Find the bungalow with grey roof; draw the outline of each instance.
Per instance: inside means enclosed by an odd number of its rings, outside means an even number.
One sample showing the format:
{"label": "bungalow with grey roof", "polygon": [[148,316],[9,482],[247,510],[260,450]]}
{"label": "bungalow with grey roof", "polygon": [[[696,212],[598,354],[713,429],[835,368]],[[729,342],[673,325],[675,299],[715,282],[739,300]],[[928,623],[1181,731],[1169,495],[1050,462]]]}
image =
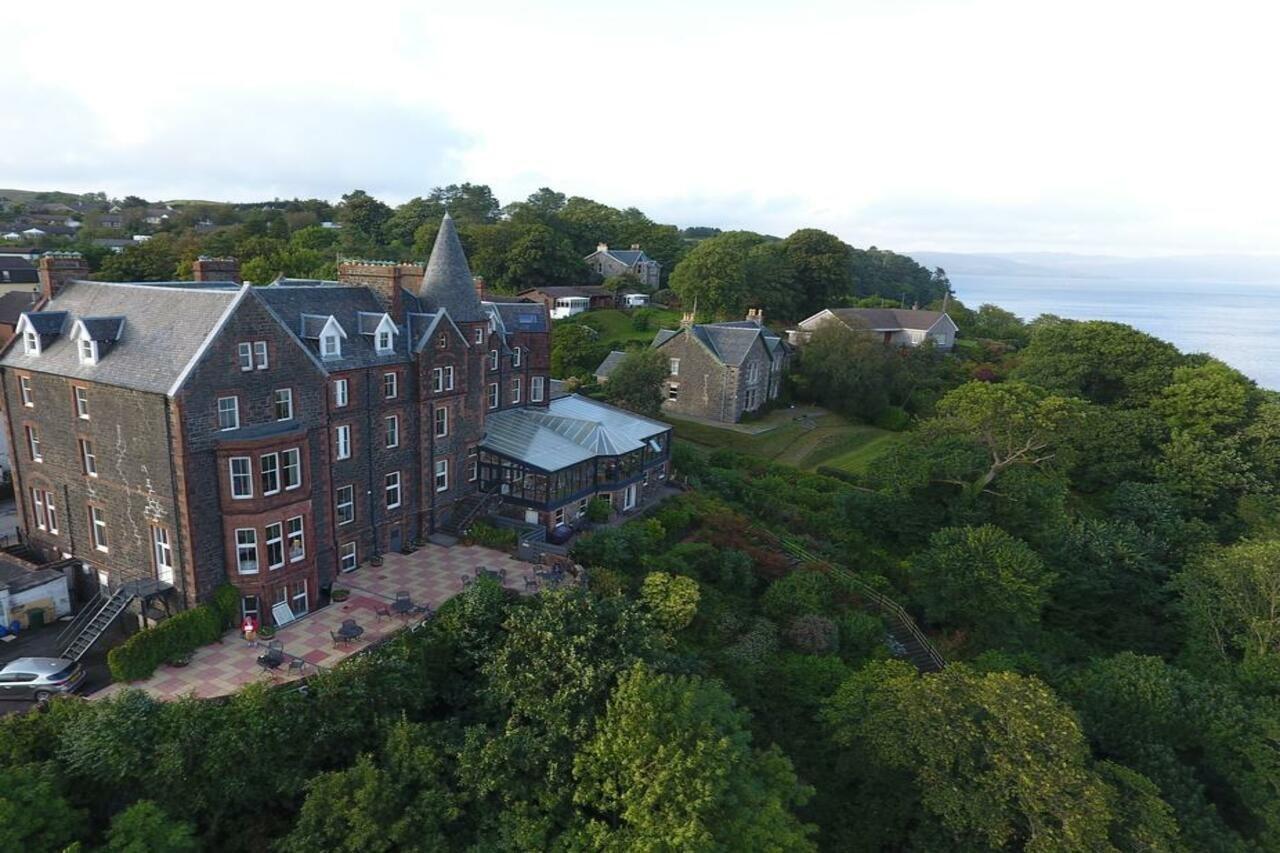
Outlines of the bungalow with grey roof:
{"label": "bungalow with grey roof", "polygon": [[958,327],[946,312],[912,309],[857,308],[836,308],[823,310],[801,321],[796,329],[788,330],[788,340],[794,345],[802,345],[807,342],[817,328],[832,322],[839,323],[851,329],[881,335],[886,345],[918,347],[927,341],[943,351],[953,348]]}

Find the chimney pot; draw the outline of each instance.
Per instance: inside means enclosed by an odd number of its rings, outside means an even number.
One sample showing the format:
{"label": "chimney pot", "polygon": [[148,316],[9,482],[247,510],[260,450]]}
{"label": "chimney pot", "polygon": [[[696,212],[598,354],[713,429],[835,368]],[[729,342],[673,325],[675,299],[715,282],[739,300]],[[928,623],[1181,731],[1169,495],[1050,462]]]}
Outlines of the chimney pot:
{"label": "chimney pot", "polygon": [[477,295],[482,302],[487,301],[486,284],[482,276],[474,276],[474,283]]}
{"label": "chimney pot", "polygon": [[220,257],[200,256],[193,263],[192,267],[193,279],[197,282],[231,282],[237,284],[242,283],[237,259],[232,257]]}
{"label": "chimney pot", "polygon": [[603,242],[599,242],[597,246],[597,251],[602,252],[607,252],[609,247],[607,243]]}
{"label": "chimney pot", "polygon": [[631,250],[636,251],[640,250],[640,245],[638,244],[631,244]]}
{"label": "chimney pot", "polygon": [[73,280],[87,278],[90,272],[87,262],[79,253],[69,252],[48,252],[40,256],[38,263],[38,276],[41,283],[41,293],[46,301],[54,298],[67,283]]}

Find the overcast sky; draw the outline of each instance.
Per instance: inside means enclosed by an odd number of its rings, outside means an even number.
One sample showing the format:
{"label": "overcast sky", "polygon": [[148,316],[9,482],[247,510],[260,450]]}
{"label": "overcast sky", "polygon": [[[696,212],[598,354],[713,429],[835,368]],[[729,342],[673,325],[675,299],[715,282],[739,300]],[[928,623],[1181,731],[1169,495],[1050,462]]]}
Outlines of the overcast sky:
{"label": "overcast sky", "polygon": [[321,2],[105,3],[94,0],[9,19],[4,118],[0,126],[0,186],[224,200],[319,196],[333,199],[356,186],[395,203],[454,181],[487,182],[505,204],[544,185],[618,206],[636,205],[662,222],[752,229],[782,235],[805,225],[826,228],[858,246],[966,251],[1049,250],[1141,254],[1280,251],[1277,13],[1265,3],[1084,2],[706,2],[657,0],[556,2]]}

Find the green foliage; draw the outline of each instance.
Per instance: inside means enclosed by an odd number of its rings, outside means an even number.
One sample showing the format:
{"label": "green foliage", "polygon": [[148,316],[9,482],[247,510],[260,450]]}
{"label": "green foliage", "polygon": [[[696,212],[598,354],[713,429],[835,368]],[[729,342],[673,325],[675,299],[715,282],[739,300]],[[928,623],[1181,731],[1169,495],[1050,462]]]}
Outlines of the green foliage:
{"label": "green foliage", "polygon": [[910,416],[905,410],[897,406],[887,406],[875,417],[874,424],[877,428],[898,432],[906,429],[910,422]]}
{"label": "green foliage", "polygon": [[769,618],[780,624],[789,624],[795,617],[813,614],[829,614],[833,607],[833,586],[829,575],[821,571],[800,569],[792,572],[770,584],[761,599],[761,608]]}
{"label": "green foliage", "polygon": [[1254,658],[1280,660],[1280,572],[1280,539],[1244,542],[1209,553],[1192,563],[1177,579],[1183,611],[1188,619],[1192,640],[1198,652],[1224,664]]}
{"label": "green foliage", "polygon": [[518,538],[515,530],[510,528],[502,528],[481,520],[472,524],[466,532],[466,538],[479,545],[500,550],[509,550],[515,547]]}
{"label": "green foliage", "polygon": [[929,620],[972,631],[976,639],[983,644],[993,644],[1020,637],[1037,624],[1054,578],[1037,554],[1026,544],[991,524],[978,527],[948,528],[938,531],[929,539],[929,547],[912,558],[909,569],[914,597],[922,603]]}
{"label": "green foliage", "polygon": [[812,654],[827,654],[837,652],[839,645],[840,632],[835,622],[829,618],[815,614],[807,614],[793,618],[787,627],[786,636],[792,647],[801,652]]}
{"label": "green foliage", "polygon": [[1074,395],[1102,404],[1124,403],[1131,404],[1149,403],[1163,392],[1183,358],[1173,346],[1122,324],[1099,321],[1075,321],[1043,318],[1034,325],[1031,342],[1022,353],[1014,377],[1054,393]]}
{"label": "green foliage", "polygon": [[603,523],[608,521],[612,515],[612,506],[608,501],[602,498],[592,498],[588,503],[586,511],[586,515],[589,521],[593,523]]}
{"label": "green foliage", "polygon": [[587,326],[580,323],[558,323],[553,326],[551,342],[551,376],[561,379],[577,375],[590,375],[603,358],[607,351],[606,347],[598,341],[598,335]]}
{"label": "green foliage", "polygon": [[660,572],[650,572],[643,580],[640,592],[641,599],[652,614],[657,624],[667,632],[673,634],[687,627],[693,620],[697,612],[700,595],[697,582],[691,578]]}
{"label": "green foliage", "polygon": [[113,853],[189,853],[201,849],[190,824],[174,820],[152,801],[139,800],[112,818],[104,850]]}
{"label": "green foliage", "polygon": [[640,414],[655,417],[659,414],[663,396],[662,384],[668,374],[667,358],[657,350],[647,349],[630,352],[613,371],[605,387],[605,393],[609,402]]}
{"label": "green foliage", "polygon": [[574,800],[591,814],[576,836],[584,847],[595,849],[743,850],[748,849],[815,850],[809,838],[814,829],[797,821],[790,809],[805,802],[813,793],[798,782],[789,760],[777,749],[753,750],[745,716],[721,687],[700,679],[657,674],[638,664],[621,678],[597,732],[574,761]]}
{"label": "green foliage", "polygon": [[222,584],[214,590],[212,605],[219,615],[224,630],[230,630],[238,627],[241,613],[241,603],[239,590],[231,584]]}
{"label": "green foliage", "polygon": [[1255,388],[1254,383],[1235,370],[1216,360],[1211,360],[1199,365],[1178,367],[1173,371],[1173,381],[1162,389],[1161,395],[1153,402],[1152,409],[1164,417],[1173,431],[1200,437],[1213,437],[1231,433],[1243,425],[1249,416],[1250,404]]}
{"label": "green foliage", "polygon": [[4,784],[0,788],[0,850],[13,851],[32,851],[59,850],[81,837],[86,825],[83,813],[70,805],[60,792],[56,783],[57,775],[51,767],[27,765],[10,767],[4,775]]}
{"label": "green foliage", "polygon": [[138,632],[108,653],[108,664],[114,679],[118,681],[136,681],[150,676],[160,664],[189,653],[200,647],[219,640],[223,632],[223,612],[211,605],[203,605],[174,615],[155,626]]}

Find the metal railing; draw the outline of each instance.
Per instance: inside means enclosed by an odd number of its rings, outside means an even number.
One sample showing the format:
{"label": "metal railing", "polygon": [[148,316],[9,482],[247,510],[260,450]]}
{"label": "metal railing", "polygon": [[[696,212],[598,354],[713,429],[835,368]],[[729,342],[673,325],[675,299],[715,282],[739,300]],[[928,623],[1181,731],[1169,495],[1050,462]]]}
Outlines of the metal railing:
{"label": "metal railing", "polygon": [[78,613],[59,634],[55,642],[55,646],[60,653],[68,647],[69,641],[80,634],[84,629],[103,609],[109,601],[109,596],[104,595],[100,589],[92,599],[87,602]]}
{"label": "metal railing", "polygon": [[759,525],[753,525],[752,529],[795,558],[806,562],[821,563],[828,566],[832,572],[842,580],[857,588],[858,593],[870,601],[881,611],[887,614],[918,643],[930,663],[938,670],[945,669],[945,661],[909,613],[895,601],[877,590],[850,571],[818,558],[797,542],[779,536]]}

